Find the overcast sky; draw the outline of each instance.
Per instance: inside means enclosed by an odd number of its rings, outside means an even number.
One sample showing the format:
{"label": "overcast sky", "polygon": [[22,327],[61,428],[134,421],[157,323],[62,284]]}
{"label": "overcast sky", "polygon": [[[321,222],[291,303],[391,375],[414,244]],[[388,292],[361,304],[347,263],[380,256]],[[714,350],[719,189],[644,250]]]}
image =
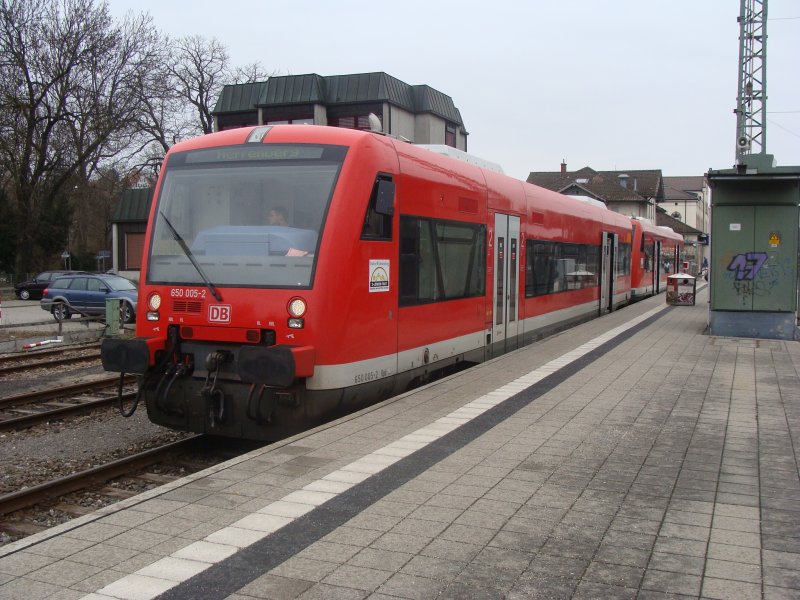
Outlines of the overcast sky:
{"label": "overcast sky", "polygon": [[[235,65],[259,60],[266,69],[288,74],[331,75],[383,71],[409,84],[426,84],[452,97],[465,122],[470,152],[501,164],[507,174],[523,179],[532,171],[557,170],[563,158],[571,171],[588,165],[597,170],[661,169],[665,175],[701,175],[709,169],[731,168],[735,158],[735,115],[738,69],[738,0],[513,0],[405,0],[401,2],[293,0],[108,0],[113,14],[119,18],[129,11],[150,12],[157,27],[172,36],[197,35],[217,38],[227,46]],[[769,0],[767,60],[767,149],[781,165],[800,165],[800,0]]]}

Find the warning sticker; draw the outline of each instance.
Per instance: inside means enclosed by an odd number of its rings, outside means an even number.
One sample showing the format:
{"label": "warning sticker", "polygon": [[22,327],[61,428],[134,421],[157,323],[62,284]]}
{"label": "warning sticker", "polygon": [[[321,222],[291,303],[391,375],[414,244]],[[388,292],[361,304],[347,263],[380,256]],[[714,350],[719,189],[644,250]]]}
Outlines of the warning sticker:
{"label": "warning sticker", "polygon": [[390,288],[389,284],[390,264],[390,260],[369,260],[369,292],[388,292]]}
{"label": "warning sticker", "polygon": [[769,245],[774,248],[776,248],[780,245],[781,241],[779,232],[774,231],[769,234]]}

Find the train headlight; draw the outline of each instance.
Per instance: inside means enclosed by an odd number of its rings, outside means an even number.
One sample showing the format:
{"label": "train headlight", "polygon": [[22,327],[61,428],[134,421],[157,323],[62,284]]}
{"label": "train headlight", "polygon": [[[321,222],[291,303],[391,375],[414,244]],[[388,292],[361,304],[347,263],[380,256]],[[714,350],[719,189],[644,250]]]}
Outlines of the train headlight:
{"label": "train headlight", "polygon": [[307,307],[305,300],[296,296],[295,298],[291,299],[287,307],[289,314],[293,317],[298,319],[304,315],[306,311]]}
{"label": "train headlight", "polygon": [[160,294],[155,292],[149,296],[148,301],[148,307],[150,311],[158,311],[161,305],[162,300]]}
{"label": "train headlight", "polygon": [[152,292],[148,298],[147,303],[148,310],[146,313],[146,321],[158,321],[160,317],[158,310],[160,308],[162,300],[160,294],[157,292]]}

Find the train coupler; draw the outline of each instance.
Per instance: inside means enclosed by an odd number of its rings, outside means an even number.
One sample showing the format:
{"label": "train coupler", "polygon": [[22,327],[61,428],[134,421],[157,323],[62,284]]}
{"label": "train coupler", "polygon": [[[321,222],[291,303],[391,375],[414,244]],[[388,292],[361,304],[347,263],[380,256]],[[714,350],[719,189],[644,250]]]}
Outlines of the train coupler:
{"label": "train coupler", "polygon": [[231,353],[227,351],[218,350],[207,355],[205,363],[207,372],[206,379],[201,394],[208,408],[209,418],[209,424],[212,429],[217,427],[225,420],[225,408],[226,400],[224,392],[218,385],[219,372],[222,365],[231,362],[233,357]]}

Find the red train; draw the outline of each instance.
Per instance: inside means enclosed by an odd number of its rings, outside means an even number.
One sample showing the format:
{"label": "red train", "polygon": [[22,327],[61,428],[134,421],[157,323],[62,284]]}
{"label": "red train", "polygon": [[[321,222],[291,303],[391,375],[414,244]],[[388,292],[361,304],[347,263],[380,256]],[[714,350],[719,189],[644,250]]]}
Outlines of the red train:
{"label": "red train", "polygon": [[683,246],[683,238],[669,227],[655,226],[647,220],[633,218],[633,246],[632,263],[634,267],[631,273],[631,291],[634,299],[662,292],[666,290],[666,282],[669,275],[680,271]]}
{"label": "red train", "polygon": [[172,428],[254,439],[278,439],[328,419],[388,397],[437,375],[475,364],[623,305],[638,296],[661,291],[669,265],[680,264],[681,237],[664,229],[507,177],[463,154],[460,160],[379,134],[330,127],[273,126],[224,131],[176,145],[167,155],[153,203],[145,245],[135,339],[103,341],[102,357],[105,370],[140,374],[140,392],[152,421]]}

